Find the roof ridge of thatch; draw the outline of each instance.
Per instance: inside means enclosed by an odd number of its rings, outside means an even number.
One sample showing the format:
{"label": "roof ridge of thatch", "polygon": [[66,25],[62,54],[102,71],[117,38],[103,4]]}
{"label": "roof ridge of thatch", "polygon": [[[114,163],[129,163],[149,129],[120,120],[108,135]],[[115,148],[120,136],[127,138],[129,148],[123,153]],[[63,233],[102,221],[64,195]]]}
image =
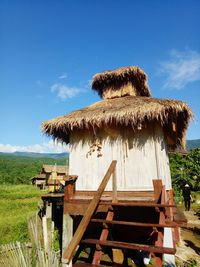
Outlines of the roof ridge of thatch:
{"label": "roof ridge of thatch", "polygon": [[[74,111],[67,115],[63,116],[47,121],[42,124],[42,131],[49,135],[53,136],[56,139],[61,140],[64,142],[69,143],[69,137],[74,130],[104,128],[105,126],[109,126],[113,127],[115,125],[129,126],[136,130],[139,125],[145,126],[148,123],[156,122],[160,124],[168,134],[169,136],[173,136],[175,145],[183,145],[186,131],[189,122],[193,115],[192,111],[188,106],[186,102],[170,99],[160,99],[149,97],[139,97],[127,96],[127,97],[111,99],[106,99],[95,103],[90,106]],[[174,124],[176,125],[176,129],[174,132],[173,125]]]}
{"label": "roof ridge of thatch", "polygon": [[147,84],[147,79],[148,79],[146,74],[140,67],[136,66],[129,66],[125,67],[122,67],[114,70],[110,70],[95,74],[93,77],[92,84],[92,89],[98,92],[101,98],[102,96],[104,91],[108,88],[112,88],[112,90],[115,90],[115,88],[123,87],[129,83],[132,84],[132,90],[135,90],[134,94],[137,96],[145,96],[150,97],[151,93],[149,88]]}

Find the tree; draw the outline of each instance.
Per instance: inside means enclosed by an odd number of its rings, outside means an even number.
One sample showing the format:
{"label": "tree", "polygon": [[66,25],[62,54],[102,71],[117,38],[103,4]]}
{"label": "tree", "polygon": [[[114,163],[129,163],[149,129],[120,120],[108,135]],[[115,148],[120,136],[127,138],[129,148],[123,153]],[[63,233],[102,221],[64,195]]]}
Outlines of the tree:
{"label": "tree", "polygon": [[173,187],[175,191],[180,191],[181,188],[187,183],[190,185],[193,191],[199,191],[200,189],[200,148],[197,148],[197,149],[190,150],[192,151],[186,156],[184,156],[180,154],[174,154],[170,155],[170,167]]}

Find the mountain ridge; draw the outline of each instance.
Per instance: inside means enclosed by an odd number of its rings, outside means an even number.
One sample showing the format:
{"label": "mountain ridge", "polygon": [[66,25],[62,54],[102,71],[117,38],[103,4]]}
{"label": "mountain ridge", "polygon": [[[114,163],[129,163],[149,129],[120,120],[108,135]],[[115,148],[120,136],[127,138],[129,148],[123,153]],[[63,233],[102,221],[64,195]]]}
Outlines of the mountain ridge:
{"label": "mountain ridge", "polygon": [[6,152],[0,152],[0,155],[9,155],[22,157],[39,158],[50,158],[55,159],[64,158],[68,157],[69,153],[65,152],[67,153],[45,153],[29,152],[23,152],[18,151],[10,153]]}
{"label": "mountain ridge", "polygon": [[[8,155],[24,157],[39,158],[50,158],[55,159],[66,158],[70,155],[69,154],[68,152],[60,153],[46,153],[28,152],[23,152],[18,151],[10,153],[6,152],[0,152],[0,155]],[[200,139],[195,139],[191,140],[187,140],[186,143],[186,147],[188,151],[195,148],[200,148]]]}

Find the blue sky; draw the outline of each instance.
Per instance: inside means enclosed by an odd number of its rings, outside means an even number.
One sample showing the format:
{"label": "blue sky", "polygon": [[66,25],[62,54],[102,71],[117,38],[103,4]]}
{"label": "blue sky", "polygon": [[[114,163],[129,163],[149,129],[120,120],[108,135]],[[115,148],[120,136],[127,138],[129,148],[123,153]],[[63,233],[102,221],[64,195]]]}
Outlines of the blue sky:
{"label": "blue sky", "polygon": [[200,111],[199,107],[200,91],[200,22],[199,16],[200,1],[192,1],[125,0],[37,0],[1,0],[0,5],[0,114],[1,118],[0,141],[0,151],[12,152],[16,150],[42,152],[61,152],[67,148],[59,146],[54,146],[52,141],[41,134],[40,127],[42,122],[70,112],[98,101],[99,97],[90,89],[90,81],[95,73],[124,66],[135,65],[140,66],[148,74],[150,87],[154,97],[179,99],[187,102],[194,111],[196,121],[191,123],[187,135],[187,139],[200,139]]}

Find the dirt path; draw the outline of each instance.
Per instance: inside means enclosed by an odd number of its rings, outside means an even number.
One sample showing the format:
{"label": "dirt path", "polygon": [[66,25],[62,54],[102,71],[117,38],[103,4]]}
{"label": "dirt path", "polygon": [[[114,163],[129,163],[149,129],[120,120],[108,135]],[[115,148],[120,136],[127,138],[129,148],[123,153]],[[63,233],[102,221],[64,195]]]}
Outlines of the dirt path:
{"label": "dirt path", "polygon": [[197,264],[196,266],[200,266],[200,221],[198,217],[194,214],[194,211],[190,210],[192,211],[184,211],[184,215],[185,215],[188,221],[187,228],[182,228],[180,231],[181,235],[181,239],[179,243],[178,242],[176,257],[177,262],[179,265],[177,266],[187,266],[186,262],[190,260],[196,260]]}

